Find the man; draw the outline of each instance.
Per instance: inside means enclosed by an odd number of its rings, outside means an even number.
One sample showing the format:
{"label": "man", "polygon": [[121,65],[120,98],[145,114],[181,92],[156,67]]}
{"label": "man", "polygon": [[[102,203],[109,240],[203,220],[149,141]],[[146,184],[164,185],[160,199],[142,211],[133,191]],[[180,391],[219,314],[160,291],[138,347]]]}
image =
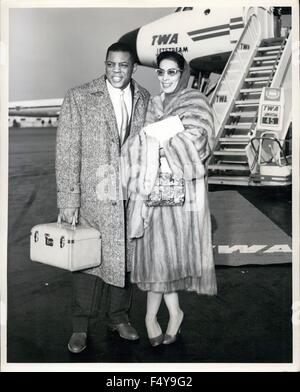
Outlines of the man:
{"label": "man", "polygon": [[72,353],[79,353],[86,348],[89,328],[92,320],[96,317],[101,297],[106,299],[106,312],[109,330],[117,331],[122,338],[135,341],[139,336],[129,320],[128,314],[131,303],[132,290],[129,279],[129,258],[128,253],[129,245],[126,241],[126,224],[123,198],[120,193],[120,155],[122,146],[129,134],[138,133],[143,125],[149,97],[149,93],[131,78],[137,67],[133,52],[126,44],[116,43],[108,47],[105,64],[105,74],[99,78],[69,91],[63,102],[57,133],[56,168],[57,190],[57,201],[61,216],[64,221],[71,223],[74,215],[79,215],[79,223],[95,227],[100,231],[102,240],[101,265],[95,268],[73,273],[73,298],[72,313],[73,333],[67,346]]}

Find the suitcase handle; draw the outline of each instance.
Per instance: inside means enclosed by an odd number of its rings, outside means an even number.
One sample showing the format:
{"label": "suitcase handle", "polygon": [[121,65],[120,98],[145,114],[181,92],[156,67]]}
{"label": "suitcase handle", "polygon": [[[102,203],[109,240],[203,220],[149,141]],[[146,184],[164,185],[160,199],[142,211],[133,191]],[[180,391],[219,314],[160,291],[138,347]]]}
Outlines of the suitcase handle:
{"label": "suitcase handle", "polygon": [[[74,215],[72,220],[71,227],[74,230],[76,230],[76,224],[78,216],[78,209],[76,209],[76,211]],[[62,222],[60,213],[58,214],[57,225],[60,226],[61,226]]]}

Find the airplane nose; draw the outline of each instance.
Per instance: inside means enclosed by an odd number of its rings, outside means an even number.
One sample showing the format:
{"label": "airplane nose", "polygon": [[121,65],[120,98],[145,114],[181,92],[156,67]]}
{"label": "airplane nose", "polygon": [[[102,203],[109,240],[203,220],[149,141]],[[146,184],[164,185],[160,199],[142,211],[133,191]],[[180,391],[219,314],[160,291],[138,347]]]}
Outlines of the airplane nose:
{"label": "airplane nose", "polygon": [[136,46],[137,40],[137,36],[139,32],[140,29],[136,29],[132,31],[127,33],[120,38],[119,41],[120,42],[124,43],[131,47],[133,51],[138,63],[140,64],[140,63],[137,52],[137,44]]}

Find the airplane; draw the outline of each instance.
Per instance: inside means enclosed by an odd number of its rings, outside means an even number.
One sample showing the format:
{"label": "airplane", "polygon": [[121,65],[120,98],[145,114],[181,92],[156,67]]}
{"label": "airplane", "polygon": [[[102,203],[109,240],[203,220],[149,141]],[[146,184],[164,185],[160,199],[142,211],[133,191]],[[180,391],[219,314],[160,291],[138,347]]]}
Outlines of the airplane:
{"label": "airplane", "polygon": [[58,117],[63,100],[63,98],[55,98],[53,99],[47,99],[28,101],[15,101],[9,103],[9,116],[38,117]]}
{"label": "airplane", "polygon": [[146,66],[152,67],[156,66],[156,56],[162,51],[169,50],[173,50],[182,54],[189,63],[193,74],[199,72],[208,73],[212,72],[221,73],[227,61],[236,41],[239,37],[245,24],[245,8],[239,7],[222,9],[218,8],[208,8],[178,7],[175,12],[162,18],[123,35],[119,40],[129,45],[133,48],[139,63]]}
{"label": "airplane", "polygon": [[221,74],[235,45],[239,38],[251,14],[256,11],[262,21],[262,25],[273,30],[273,36],[281,34],[275,29],[280,29],[280,16],[291,12],[290,7],[228,7],[224,8],[216,7],[177,7],[173,13],[125,34],[118,40],[131,46],[134,51],[139,64],[150,67],[156,67],[156,57],[161,51],[174,50],[184,55],[185,59],[189,62],[193,76],[195,77],[193,87],[198,88],[208,96],[213,90],[207,91],[210,74]]}
{"label": "airplane", "polygon": [[[172,13],[130,32],[123,35],[118,41],[128,43],[134,50],[139,64],[150,67],[156,67],[155,61],[158,53],[164,50],[171,49],[182,53],[190,65],[194,79],[192,87],[201,89],[208,96],[213,90],[217,83],[209,83],[210,74],[221,74],[236,43],[240,36],[252,10],[259,7],[220,7],[216,8],[186,7],[178,7]],[[17,116],[30,117],[58,117],[63,98],[58,99],[9,102],[9,114],[10,118]],[[291,12],[289,7],[269,7],[268,22],[274,25],[274,15]]]}

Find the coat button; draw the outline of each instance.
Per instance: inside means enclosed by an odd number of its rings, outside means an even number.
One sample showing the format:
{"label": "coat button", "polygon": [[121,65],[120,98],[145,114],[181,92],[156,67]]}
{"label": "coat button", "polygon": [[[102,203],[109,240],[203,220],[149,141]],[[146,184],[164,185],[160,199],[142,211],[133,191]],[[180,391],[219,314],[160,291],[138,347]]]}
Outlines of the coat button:
{"label": "coat button", "polygon": [[112,201],[112,205],[115,206],[117,205],[117,201]]}

